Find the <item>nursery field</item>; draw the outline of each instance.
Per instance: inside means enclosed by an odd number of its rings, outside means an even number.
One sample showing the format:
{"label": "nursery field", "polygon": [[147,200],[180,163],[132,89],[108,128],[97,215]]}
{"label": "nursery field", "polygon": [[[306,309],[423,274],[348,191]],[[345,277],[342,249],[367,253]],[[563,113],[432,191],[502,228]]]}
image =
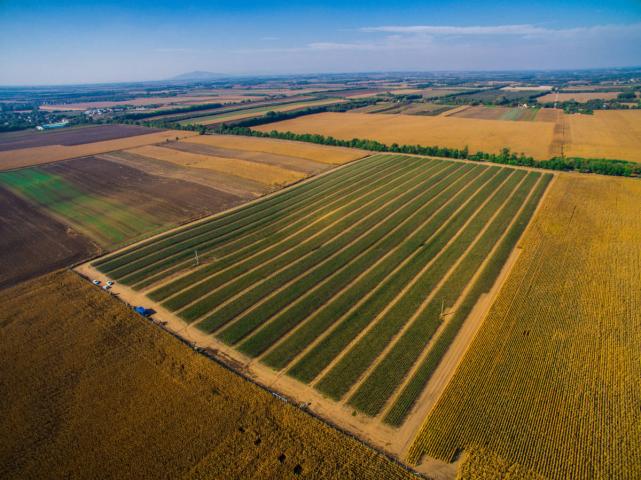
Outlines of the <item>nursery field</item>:
{"label": "nursery field", "polygon": [[487,317],[450,383],[426,421],[410,451],[410,461],[419,462],[423,454],[450,461],[461,451],[484,446],[480,462],[494,463],[493,456],[501,457],[507,465],[516,463],[550,479],[637,478],[641,477],[641,364],[638,357],[641,340],[641,246],[638,241],[641,219],[638,214],[641,185],[637,180],[577,175],[559,175],[521,244],[523,250]]}
{"label": "nursery field", "polygon": [[491,122],[470,118],[458,118],[451,116],[393,115],[357,113],[321,113],[255,127],[259,131],[291,131],[297,133],[315,133],[342,139],[363,138],[377,140],[386,143],[433,145],[455,148],[463,148],[467,145],[471,152],[480,151],[498,154],[503,147],[509,147],[512,151],[543,159],[548,158],[549,147],[553,139],[554,124],[546,122],[521,122],[496,120]]}
{"label": "nursery field", "polygon": [[[541,109],[535,108],[520,108],[498,107],[474,106],[469,106],[466,108],[462,109],[451,115],[452,117],[461,118],[467,118],[493,120],[530,121],[539,120],[538,115]],[[544,116],[542,118],[544,122],[548,118]]]}
{"label": "nursery field", "polygon": [[417,477],[370,448],[274,396],[187,347],[184,343],[137,315],[124,304],[69,271],[50,274],[0,292],[0,360],[0,376],[2,384],[0,430],[0,476],[4,479],[44,478],[175,478],[190,479],[251,478],[324,478],[329,479],[368,478],[408,479]]}
{"label": "nursery field", "polygon": [[600,99],[605,100],[616,99],[618,95],[623,92],[617,91],[612,92],[608,91],[606,92],[588,92],[560,93],[556,92],[547,94],[537,98],[538,103],[564,102],[573,100],[577,102],[584,103],[590,100]]}
{"label": "nursery field", "polygon": [[553,175],[523,170],[406,156],[376,155],[358,161],[254,203],[143,242],[92,262],[92,267],[124,288],[122,296],[146,294],[146,300],[222,346],[232,348],[232,356],[244,363],[254,358],[271,371],[283,372],[300,386],[309,385],[327,399],[393,428],[401,426],[411,413],[421,413],[417,401],[478,300],[491,289],[544,193]]}

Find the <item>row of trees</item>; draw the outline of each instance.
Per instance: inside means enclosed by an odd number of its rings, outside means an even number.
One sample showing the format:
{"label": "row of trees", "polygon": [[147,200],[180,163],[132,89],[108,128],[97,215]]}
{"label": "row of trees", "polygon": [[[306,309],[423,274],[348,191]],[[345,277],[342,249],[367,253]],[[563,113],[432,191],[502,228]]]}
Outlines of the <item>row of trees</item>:
{"label": "row of trees", "polygon": [[315,134],[300,134],[273,130],[269,132],[263,132],[252,130],[246,126],[227,126],[223,124],[215,129],[215,133],[274,138],[343,147],[363,149],[373,151],[412,154],[479,161],[560,171],[574,171],[616,176],[641,176],[641,164],[620,160],[555,157],[549,160],[536,160],[532,157],[513,152],[508,148],[503,148],[500,153],[475,152],[471,154],[467,146],[461,149],[435,146],[409,145],[400,145],[396,143],[389,145],[373,140],[356,138],[349,140],[337,139],[333,137]]}

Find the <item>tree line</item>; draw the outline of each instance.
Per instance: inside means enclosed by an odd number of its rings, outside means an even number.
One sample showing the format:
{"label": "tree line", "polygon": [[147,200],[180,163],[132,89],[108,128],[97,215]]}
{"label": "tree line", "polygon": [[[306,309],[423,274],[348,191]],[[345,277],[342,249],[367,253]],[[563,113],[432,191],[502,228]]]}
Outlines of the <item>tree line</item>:
{"label": "tree line", "polygon": [[282,132],[274,130],[267,132],[255,131],[246,126],[235,125],[231,126],[222,124],[215,129],[216,133],[281,139],[299,141],[334,146],[363,149],[372,151],[420,155],[488,162],[507,165],[520,166],[559,171],[575,171],[585,173],[593,173],[614,176],[641,176],[641,164],[622,160],[598,159],[592,159],[576,157],[555,157],[549,160],[536,160],[530,156],[513,152],[507,147],[502,149],[500,153],[475,152],[471,153],[467,146],[461,149],[435,146],[409,145],[400,145],[396,143],[389,145],[373,140],[356,138],[349,140],[337,139],[333,137],[316,134],[299,134],[291,132]]}

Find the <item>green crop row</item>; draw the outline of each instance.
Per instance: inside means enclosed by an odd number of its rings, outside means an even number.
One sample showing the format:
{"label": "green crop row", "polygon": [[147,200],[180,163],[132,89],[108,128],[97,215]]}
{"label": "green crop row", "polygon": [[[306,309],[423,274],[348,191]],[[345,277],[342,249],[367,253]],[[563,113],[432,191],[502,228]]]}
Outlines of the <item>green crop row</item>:
{"label": "green crop row", "polygon": [[[274,248],[278,242],[301,230],[298,225],[302,223],[306,229],[313,224],[311,220],[320,218],[342,202],[346,193],[354,194],[365,188],[375,179],[389,172],[394,167],[393,162],[378,166],[375,174],[354,175],[353,180],[342,181],[340,185],[326,190],[318,194],[318,198],[311,198],[300,207],[294,206],[281,212],[276,216],[265,218],[241,232],[233,232],[221,241],[215,238],[206,244],[198,246],[198,257],[205,265],[153,291],[149,296],[156,301],[162,301],[223,269],[223,264],[230,265],[240,258],[263,251],[265,247]],[[138,280],[132,287],[141,289],[164,279],[168,276],[194,267],[194,257],[182,255],[186,260],[167,259],[139,272],[145,280]],[[287,215],[292,210],[291,214]]]}
{"label": "green crop row", "polygon": [[[395,174],[398,167],[383,166],[373,175],[365,174],[366,178],[356,178],[354,182],[322,196],[319,202],[310,202],[310,205],[304,204],[292,215],[265,227],[241,236],[210,251],[204,258],[208,256],[215,258],[212,262],[150,293],[150,298],[159,301],[164,300],[189,287],[196,287],[197,283],[250,256],[254,255],[258,252],[262,253],[270,249],[277,249],[281,241],[291,239],[292,235],[301,231],[301,225],[305,228],[310,229],[317,228],[313,223],[325,215],[334,211],[336,207],[345,203],[346,198],[353,199],[367,191],[373,181],[383,179]],[[176,269],[183,269],[185,264],[177,264]],[[201,292],[206,293],[211,287],[207,285]],[[148,277],[148,282],[153,282],[156,277]],[[172,309],[180,308],[178,301]]]}
{"label": "green crop row", "polygon": [[[297,200],[291,200],[291,204],[286,209],[283,204],[279,204],[266,211],[262,212],[259,221],[252,218],[245,218],[231,224],[183,241],[177,244],[166,247],[160,251],[146,256],[140,260],[119,268],[111,273],[124,284],[137,284],[150,276],[178,264],[181,260],[186,259],[190,262],[194,255],[194,250],[198,249],[201,258],[206,259],[214,248],[228,245],[232,242],[242,243],[246,237],[256,234],[263,238],[267,237],[267,233],[261,234],[265,229],[275,228],[286,226],[291,222],[289,214],[293,212],[293,218],[298,218],[301,209]],[[309,209],[324,203],[327,198],[339,197],[345,190],[349,190],[353,185],[351,179],[343,179],[339,184],[328,187],[308,198],[303,199],[310,202]],[[366,172],[356,176],[355,185],[365,184],[370,180]],[[391,166],[382,168],[380,172],[385,172],[389,168],[394,169],[393,162]]]}
{"label": "green crop row", "polygon": [[255,218],[265,210],[283,202],[297,198],[311,191],[321,188],[328,183],[338,178],[348,178],[351,173],[367,170],[369,164],[387,160],[389,156],[376,155],[348,165],[336,171],[309,182],[293,187],[264,200],[240,208],[232,212],[195,225],[185,227],[178,230],[141,243],[127,250],[96,261],[93,265],[107,273],[167,246],[192,237],[206,231],[224,226],[250,215]]}
{"label": "green crop row", "polygon": [[[483,227],[489,217],[500,205],[498,199],[502,193],[505,197],[513,187],[510,181],[504,183],[508,175],[513,179],[521,172],[502,171],[472,197],[459,213],[455,215],[442,231],[422,250],[414,261],[407,265],[389,280],[388,290],[392,290],[397,294],[418,275],[423,265],[427,265],[432,259],[437,258],[420,276],[404,295],[377,322],[319,382],[316,388],[333,398],[341,398],[357,380],[419,308],[425,297],[447,273],[468,245]],[[459,232],[462,232],[453,243],[446,247],[447,243]],[[491,200],[478,210],[480,205],[491,195]],[[374,320],[377,316],[370,316],[368,323]],[[469,225],[464,225],[471,218]]]}
{"label": "green crop row", "polygon": [[428,208],[431,200],[455,179],[463,176],[470,168],[462,168],[458,165],[449,164],[447,168],[439,170],[430,180],[419,197],[413,200],[403,211],[403,218],[397,229],[389,233],[392,229],[391,225],[384,225],[388,232],[381,240],[369,248],[365,254],[353,260],[349,257],[337,274],[323,285],[313,290],[304,282],[300,282],[294,287],[296,291],[294,299],[300,299],[288,308],[276,313],[267,326],[252,336],[240,345],[239,350],[250,356],[256,356],[262,353],[285,334],[331,299],[342,289],[351,283],[356,277],[369,268],[387,252],[395,248],[407,238],[424,220],[423,212]]}
{"label": "green crop row", "polygon": [[[515,184],[506,183],[505,188],[494,197],[486,206],[486,212],[480,212],[475,219],[476,225],[472,228],[480,231],[497,209],[501,208],[498,214],[433,298],[397,342],[387,355],[362,384],[349,402],[352,406],[372,416],[378,414],[389,397],[401,382],[434,334],[441,322],[440,311],[443,306],[448,307],[452,306],[460,296],[471,279],[493,247],[497,243],[527,197],[539,174],[530,174],[519,186],[515,193],[506,201]],[[460,258],[478,235],[469,229],[470,236],[462,235],[444,253],[454,259]],[[415,288],[427,291],[432,291],[436,283],[420,279]],[[514,175],[510,179],[520,181],[525,173],[521,171],[520,176]],[[420,292],[414,294],[420,296]]]}
{"label": "green crop row", "polygon": [[[345,317],[334,331],[320,342],[306,354],[289,370],[288,374],[302,381],[307,383],[314,379],[368,324],[385,306],[389,304],[405,283],[404,277],[394,274],[382,283],[374,283],[370,280],[376,277],[376,270],[361,281],[370,288],[367,292],[374,291],[358,309]],[[468,200],[470,195],[497,174],[498,168],[488,168],[433,216],[431,220],[409,241],[405,242],[403,250],[390,258],[385,263],[392,263],[394,268],[399,264],[399,260],[408,259],[413,261],[405,263],[401,271],[406,272],[408,266],[420,269],[422,265],[415,260],[421,253],[427,250],[434,254],[429,246],[434,243],[432,239],[437,231],[443,226],[463,203]],[[388,265],[381,265],[377,270],[388,268]]]}
{"label": "green crop row", "polygon": [[364,212],[379,209],[395,198],[398,192],[414,181],[415,170],[409,170],[396,179],[377,188],[364,198],[358,208],[347,215],[341,212],[336,214],[336,219],[327,228],[314,238],[291,250],[280,257],[241,277],[214,293],[203,302],[199,302],[186,310],[197,310],[196,315],[202,312],[202,306],[205,301],[207,310],[220,304],[240,291],[251,288],[247,293],[218,309],[197,326],[207,331],[216,329],[247,309],[266,294],[270,288],[276,288],[303,273],[336,251],[348,244],[358,235],[364,234],[376,220],[377,215],[363,217]]}
{"label": "green crop row", "polygon": [[[235,344],[265,322],[273,315],[290,304],[340,269],[346,268],[352,260],[358,258],[361,254],[369,249],[403,221],[422,204],[423,198],[431,185],[434,175],[433,169],[422,173],[412,179],[412,184],[406,188],[386,206],[373,215],[364,223],[369,229],[345,248],[332,255],[326,260],[315,265],[300,277],[254,309],[238,317],[235,322],[220,333],[219,337],[228,343]],[[329,243],[321,248],[329,248]],[[350,266],[349,270],[354,271]]]}
{"label": "green crop row", "polygon": [[[291,360],[346,313],[355,304],[364,297],[377,285],[387,277],[391,271],[417,248],[423,242],[428,230],[435,227],[432,218],[435,212],[454,197],[483,170],[467,165],[459,171],[457,176],[449,179],[434,189],[432,200],[426,201],[419,219],[398,235],[401,240],[400,245],[379,264],[335,298],[324,304],[316,303],[316,295],[311,295],[296,308],[287,311],[282,320],[286,323],[297,323],[310,312],[320,308],[298,330],[293,333],[263,359],[266,364],[279,370],[289,364]],[[382,258],[389,252],[381,246],[373,254]],[[276,324],[272,329],[277,330]]]}
{"label": "green crop row", "polygon": [[[403,175],[408,175],[416,169],[421,168],[421,163],[407,163],[411,168],[408,172],[400,168],[390,174],[377,179],[373,177],[371,182],[362,188],[354,190],[350,194],[343,197],[340,208],[319,212],[323,221],[313,222],[311,226],[297,230],[277,243],[257,252],[243,251],[238,254],[233,254],[205,268],[206,274],[201,277],[198,271],[189,276],[192,284],[197,275],[205,280],[188,288],[164,302],[164,306],[171,310],[178,310],[195,301],[207,301],[206,295],[222,285],[230,286],[229,282],[240,280],[240,276],[256,268],[261,269],[267,273],[271,271],[269,267],[270,262],[275,262],[294,248],[306,246],[309,241],[313,241],[316,234],[321,234],[335,222],[340,221],[345,213],[350,211],[352,207],[380,193],[388,183],[390,177],[398,176],[399,171],[404,171]],[[316,220],[316,216],[310,216],[309,220]],[[212,301],[212,306],[219,302]]]}
{"label": "green crop row", "polygon": [[478,301],[481,295],[488,292],[493,286],[510,254],[527,226],[548,185],[552,178],[552,174],[545,174],[537,185],[523,209],[497,248],[493,256],[492,261],[487,264],[464,299],[423,361],[410,380],[401,392],[383,420],[393,426],[400,426],[404,421],[433,374],[466,319]]}

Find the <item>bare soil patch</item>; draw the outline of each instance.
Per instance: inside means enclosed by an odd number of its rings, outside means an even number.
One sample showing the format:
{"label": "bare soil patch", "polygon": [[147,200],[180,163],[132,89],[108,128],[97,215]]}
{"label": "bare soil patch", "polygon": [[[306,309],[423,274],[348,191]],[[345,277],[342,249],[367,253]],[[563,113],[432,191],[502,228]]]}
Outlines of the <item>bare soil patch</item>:
{"label": "bare soil patch", "polygon": [[20,282],[82,260],[100,253],[100,248],[89,239],[47,215],[35,206],[0,185],[0,288],[11,286]]}
{"label": "bare soil patch", "polygon": [[57,145],[71,146],[128,137],[159,132],[164,130],[132,125],[100,125],[47,131],[38,131],[34,129],[25,131],[13,132],[0,134],[0,151]]}

